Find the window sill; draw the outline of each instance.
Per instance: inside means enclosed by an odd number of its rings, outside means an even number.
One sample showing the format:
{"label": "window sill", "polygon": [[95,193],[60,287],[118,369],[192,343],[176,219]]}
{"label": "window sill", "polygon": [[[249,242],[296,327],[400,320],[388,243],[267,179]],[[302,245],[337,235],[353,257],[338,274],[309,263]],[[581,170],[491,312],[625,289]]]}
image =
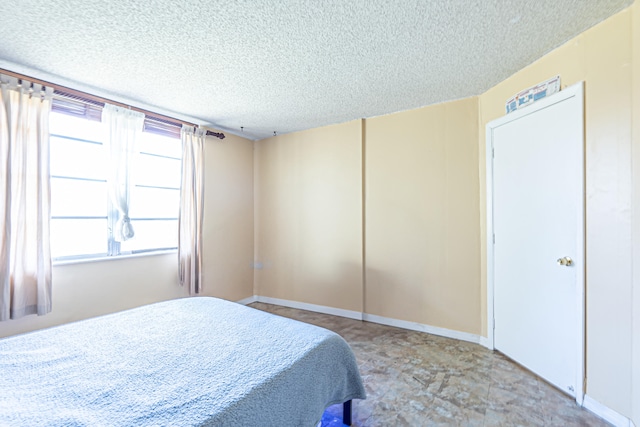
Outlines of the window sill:
{"label": "window sill", "polygon": [[178,249],[173,249],[171,250],[167,250],[124,255],[112,256],[107,256],[88,258],[83,258],[53,261],[51,265],[55,266],[72,265],[77,264],[92,263],[108,261],[147,257],[178,253]]}

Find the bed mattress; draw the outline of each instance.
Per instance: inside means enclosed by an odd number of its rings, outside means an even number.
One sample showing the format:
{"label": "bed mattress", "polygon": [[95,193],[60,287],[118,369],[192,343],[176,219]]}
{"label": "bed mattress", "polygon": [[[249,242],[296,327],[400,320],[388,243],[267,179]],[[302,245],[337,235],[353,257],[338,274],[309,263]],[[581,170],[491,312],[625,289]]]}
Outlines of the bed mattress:
{"label": "bed mattress", "polygon": [[365,393],[354,355],[346,342],[338,335],[328,330],[211,297],[196,297],[164,302],[0,340],[0,425],[25,426],[316,426],[327,406],[353,399],[365,399]]}

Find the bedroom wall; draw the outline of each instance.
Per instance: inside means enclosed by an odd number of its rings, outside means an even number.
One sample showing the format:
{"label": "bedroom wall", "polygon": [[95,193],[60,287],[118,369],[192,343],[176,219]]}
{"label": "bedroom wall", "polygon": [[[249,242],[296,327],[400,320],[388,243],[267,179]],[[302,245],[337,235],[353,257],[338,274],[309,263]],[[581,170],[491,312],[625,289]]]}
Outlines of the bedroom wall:
{"label": "bedroom wall", "polygon": [[204,294],[235,301],[253,296],[254,212],[253,142],[228,133],[224,140],[208,137],[205,153],[206,173],[205,192],[205,214],[203,247],[204,263]]}
{"label": "bedroom wall", "polygon": [[365,313],[476,334],[480,334],[480,250],[478,160],[478,99],[475,97],[374,118],[366,120],[365,202],[366,244]]}
{"label": "bedroom wall", "polygon": [[587,373],[587,393],[590,397],[627,417],[631,417],[632,280],[631,201],[632,188],[631,153],[632,12],[637,15],[638,2],[632,8],[621,12],[583,33],[491,89],[480,96],[480,151],[479,160],[480,176],[482,272],[482,333],[486,336],[486,236],[485,139],[484,130],[488,122],[504,115],[504,101],[522,89],[558,74],[561,75],[563,87],[584,80],[586,101],[586,258],[587,262],[586,291],[587,304],[586,311],[587,343],[586,361]]}
{"label": "bedroom wall", "polygon": [[[209,137],[205,146],[206,181],[205,186],[206,196],[204,232],[204,294],[232,300],[238,300],[253,295],[253,272],[251,265],[253,254],[253,142],[233,135],[229,135],[222,141]],[[0,337],[7,336],[118,311],[150,303],[187,296],[187,291],[178,285],[177,266],[177,253],[130,258],[105,260],[65,265],[54,265],[53,270],[53,311],[45,316],[32,316],[0,323]]]}
{"label": "bedroom wall", "polygon": [[632,18],[632,111],[632,141],[633,199],[633,295],[632,303],[633,315],[632,370],[632,419],[636,426],[640,426],[640,118],[640,0],[636,0],[631,8]]}
{"label": "bedroom wall", "polygon": [[277,136],[255,142],[255,291],[257,295],[333,307],[346,310],[362,312],[362,166],[361,162],[362,123],[358,120],[346,123]]}

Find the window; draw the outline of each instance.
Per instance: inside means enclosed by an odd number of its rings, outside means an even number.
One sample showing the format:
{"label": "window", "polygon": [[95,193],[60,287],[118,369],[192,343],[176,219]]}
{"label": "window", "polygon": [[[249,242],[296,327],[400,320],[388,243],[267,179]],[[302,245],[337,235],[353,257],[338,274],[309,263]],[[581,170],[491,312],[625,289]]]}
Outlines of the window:
{"label": "window", "polygon": [[108,256],[109,239],[108,220],[109,205],[106,179],[104,135],[101,123],[60,113],[52,112],[50,118],[51,221],[51,250],[53,259],[84,256]]}
{"label": "window", "polygon": [[164,249],[175,249],[178,245],[178,220],[180,197],[181,173],[181,140],[147,132],[143,132],[143,139],[138,144],[138,154],[136,160],[133,178],[134,186],[131,196],[130,211],[131,222],[136,235],[131,239],[121,243],[121,252],[132,253],[144,251]]}
{"label": "window", "polygon": [[158,127],[162,134],[154,133],[154,128],[146,123],[142,139],[138,143],[132,178],[134,185],[131,193],[129,214],[135,233],[133,238],[121,243],[115,241],[109,227],[117,221],[117,211],[112,207],[107,190],[106,150],[104,130],[95,106],[89,106],[91,115],[67,108],[56,108],[55,102],[50,117],[51,215],[51,241],[52,259],[57,260],[123,255],[178,248],[178,219],[181,173],[181,143],[178,130],[166,131],[166,123]]}

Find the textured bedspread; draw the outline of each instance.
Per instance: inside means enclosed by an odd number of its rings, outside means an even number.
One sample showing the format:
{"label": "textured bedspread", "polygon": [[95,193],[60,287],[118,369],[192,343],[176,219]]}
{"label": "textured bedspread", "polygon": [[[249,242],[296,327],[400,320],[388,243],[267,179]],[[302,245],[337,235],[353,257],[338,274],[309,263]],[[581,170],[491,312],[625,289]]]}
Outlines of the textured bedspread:
{"label": "textured bedspread", "polygon": [[164,302],[110,315],[0,340],[0,425],[21,426],[242,426],[314,426],[319,421],[326,406],[355,398],[366,398],[353,353],[342,338],[330,331],[214,298],[199,297]]}

